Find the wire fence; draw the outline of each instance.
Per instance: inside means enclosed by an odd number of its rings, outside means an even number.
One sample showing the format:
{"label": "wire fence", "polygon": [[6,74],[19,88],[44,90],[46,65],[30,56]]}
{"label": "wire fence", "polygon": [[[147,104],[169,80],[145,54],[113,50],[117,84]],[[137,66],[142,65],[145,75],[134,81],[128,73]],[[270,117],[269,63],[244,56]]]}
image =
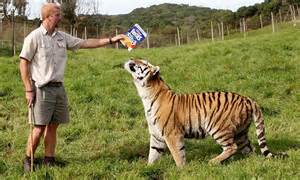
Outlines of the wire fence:
{"label": "wire fence", "polygon": [[[270,26],[273,33],[279,30],[279,24],[290,22],[295,26],[300,23],[299,20],[300,12],[297,5],[297,10],[293,9],[292,5],[284,11],[280,10],[276,13],[271,12],[269,15],[261,15],[248,18],[241,18],[238,22],[227,24],[217,20],[211,21],[203,27],[196,28],[192,28],[185,26],[168,26],[162,31],[158,32],[151,28],[143,27],[148,34],[148,38],[138,47],[149,48],[165,46],[180,46],[184,44],[188,44],[203,41],[213,41],[230,39],[238,34],[246,37],[248,32],[252,30],[262,28],[266,26]],[[38,27],[38,23],[33,21],[26,21],[18,19],[14,19],[12,15],[12,18],[8,20],[0,21],[0,48],[6,48],[11,49],[11,55],[15,55],[17,51],[21,49],[24,38],[32,31]],[[116,25],[119,28],[114,28],[103,30],[99,25],[81,26],[73,27],[69,25],[60,25],[59,30],[66,32],[83,39],[92,38],[100,38],[113,36],[115,34],[126,32],[126,29],[122,29]],[[115,45],[117,46],[109,46],[115,48],[121,48],[122,46]]]}

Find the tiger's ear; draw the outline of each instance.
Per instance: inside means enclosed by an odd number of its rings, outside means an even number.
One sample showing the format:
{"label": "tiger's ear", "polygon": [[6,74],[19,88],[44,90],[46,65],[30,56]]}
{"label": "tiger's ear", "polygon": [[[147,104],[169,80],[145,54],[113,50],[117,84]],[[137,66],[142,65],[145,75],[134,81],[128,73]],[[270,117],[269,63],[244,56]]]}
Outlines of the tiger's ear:
{"label": "tiger's ear", "polygon": [[154,68],[153,75],[155,75],[159,73],[160,69],[160,67],[159,66],[155,66]]}

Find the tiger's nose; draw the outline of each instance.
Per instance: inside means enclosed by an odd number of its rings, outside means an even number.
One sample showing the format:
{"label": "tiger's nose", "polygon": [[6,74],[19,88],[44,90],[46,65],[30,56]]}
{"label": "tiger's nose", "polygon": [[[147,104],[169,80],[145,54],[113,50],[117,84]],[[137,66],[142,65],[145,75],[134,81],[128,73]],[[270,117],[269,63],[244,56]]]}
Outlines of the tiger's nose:
{"label": "tiger's nose", "polygon": [[135,72],[135,67],[134,69],[135,64],[133,63],[129,63],[129,67],[132,72]]}

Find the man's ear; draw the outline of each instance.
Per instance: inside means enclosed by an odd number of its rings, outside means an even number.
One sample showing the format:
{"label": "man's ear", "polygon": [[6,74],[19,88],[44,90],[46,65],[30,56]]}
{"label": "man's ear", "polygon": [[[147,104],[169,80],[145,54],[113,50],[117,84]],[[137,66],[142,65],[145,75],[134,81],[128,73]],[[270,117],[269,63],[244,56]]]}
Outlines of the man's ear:
{"label": "man's ear", "polygon": [[155,66],[154,68],[153,75],[155,75],[159,73],[160,69],[160,67],[159,66]]}

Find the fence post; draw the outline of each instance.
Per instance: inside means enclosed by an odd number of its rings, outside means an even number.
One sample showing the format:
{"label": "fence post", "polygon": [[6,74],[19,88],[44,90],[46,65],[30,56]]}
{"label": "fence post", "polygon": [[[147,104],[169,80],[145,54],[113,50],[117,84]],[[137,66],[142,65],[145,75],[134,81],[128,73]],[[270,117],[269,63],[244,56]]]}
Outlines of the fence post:
{"label": "fence post", "polygon": [[244,32],[243,31],[243,26],[242,19],[240,19],[240,33]]}
{"label": "fence post", "polygon": [[263,27],[262,15],[260,13],[260,20],[261,30]]}
{"label": "fence post", "polygon": [[280,23],[282,23],[282,16],[281,9],[279,9],[279,13]]}
{"label": "fence post", "polygon": [[187,36],[186,43],[189,44],[189,34],[188,30],[186,34]]}
{"label": "fence post", "polygon": [[273,12],[271,12],[271,16],[272,30],[273,34],[275,31],[274,19]]}
{"label": "fence post", "polygon": [[177,29],[177,35],[178,39],[177,37],[178,42],[178,46],[182,45],[181,44],[180,39],[180,32],[178,26]]}
{"label": "fence post", "polygon": [[291,14],[291,20],[293,21],[293,25],[296,26],[296,21],[295,23],[296,20],[294,8],[294,6],[290,5],[289,6]]}
{"label": "fence post", "polygon": [[226,27],[227,31],[227,35],[229,38],[230,33],[228,25]]}
{"label": "fence post", "polygon": [[23,26],[23,38],[25,39],[27,33],[26,26],[26,21],[24,21]]}
{"label": "fence post", "polygon": [[197,36],[197,40],[200,41],[200,37],[198,29],[196,31]]}
{"label": "fence post", "polygon": [[73,32],[73,36],[77,37],[77,31],[74,25],[72,32]]}
{"label": "fence post", "polygon": [[213,43],[214,41],[214,33],[213,24],[211,20],[211,37]]}
{"label": "fence post", "polygon": [[245,18],[243,18],[243,27],[244,37],[246,37],[246,25]]}
{"label": "fence post", "polygon": [[224,40],[224,31],[223,22],[221,22],[221,30],[222,40]]}
{"label": "fence post", "polygon": [[96,34],[97,32],[96,37],[99,38],[99,28],[97,23],[97,29]]}
{"label": "fence post", "polygon": [[15,56],[15,22],[14,15],[15,11],[13,8],[12,12],[11,17],[12,15],[12,31],[13,29],[12,36],[12,56]]}
{"label": "fence post", "polygon": [[[119,49],[118,43],[115,43],[115,48],[118,49]],[[115,33],[116,31],[116,35],[118,35],[118,29],[116,27]]]}
{"label": "fence post", "polygon": [[84,39],[87,39],[87,27],[85,25],[84,34]]}
{"label": "fence post", "polygon": [[149,30],[147,27],[147,35],[146,39],[147,43],[147,49],[151,48],[150,47],[149,37],[149,35],[150,37]]}
{"label": "fence post", "polygon": [[3,6],[3,2],[0,2],[0,33],[2,33],[3,29],[2,24],[2,20],[4,17]]}

